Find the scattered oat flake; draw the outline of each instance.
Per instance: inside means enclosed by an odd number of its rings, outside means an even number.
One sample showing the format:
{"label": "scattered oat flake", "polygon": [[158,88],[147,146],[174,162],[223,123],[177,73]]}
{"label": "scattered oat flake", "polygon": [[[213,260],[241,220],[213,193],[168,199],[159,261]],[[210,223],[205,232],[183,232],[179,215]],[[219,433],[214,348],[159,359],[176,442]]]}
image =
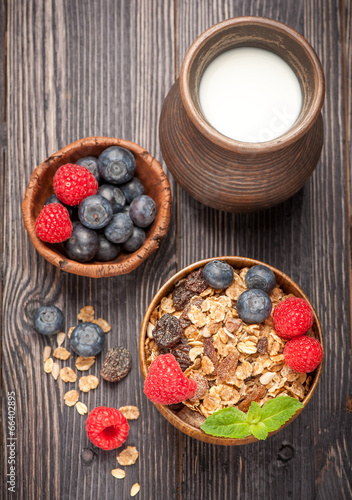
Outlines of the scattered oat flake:
{"label": "scattered oat flake", "polygon": [[76,409],[80,415],[84,415],[88,413],[88,411],[87,406],[83,403],[79,401],[75,404]]}
{"label": "scattered oat flake", "polygon": [[94,313],[95,315],[94,308],[91,306],[86,306],[82,308],[81,307],[80,312],[77,316],[78,320],[86,322],[92,321],[94,318]]}
{"label": "scattered oat flake", "polygon": [[94,323],[100,326],[105,334],[111,331],[111,327],[107,321],[101,318],[96,319],[90,320]]}
{"label": "scattered oat flake", "polygon": [[46,373],[50,373],[52,372],[53,364],[53,359],[51,358],[49,358],[45,360],[44,365],[44,370]]}
{"label": "scattered oat flake", "polygon": [[99,380],[96,376],[92,375],[87,375],[89,376],[84,376],[80,378],[79,383],[79,389],[83,392],[88,392],[92,389],[94,389],[98,386],[99,382]]}
{"label": "scattered oat flake", "polygon": [[136,448],[137,447],[131,446],[129,446],[124,450],[117,456],[117,460],[120,465],[125,466],[134,464],[138,458],[139,454],[139,453]]}
{"label": "scattered oat flake", "polygon": [[70,352],[64,348],[63,347],[59,347],[54,350],[53,355],[55,357],[58,359],[63,360],[67,360],[70,356]]}
{"label": "scattered oat flake", "polygon": [[59,347],[64,343],[66,335],[64,332],[59,332],[57,335],[57,343]]}
{"label": "scattered oat flake", "polygon": [[65,382],[74,382],[77,380],[77,376],[75,372],[69,367],[65,367],[60,370],[60,378]]}
{"label": "scattered oat flake", "polygon": [[132,486],[130,494],[132,497],[136,495],[137,495],[140,490],[140,485],[137,483],[136,483]]}
{"label": "scattered oat flake", "polygon": [[95,356],[87,357],[79,356],[76,360],[75,364],[76,368],[80,371],[86,371],[90,369],[91,367],[95,362]]}
{"label": "scattered oat flake", "polygon": [[77,402],[79,398],[79,392],[76,390],[71,390],[67,392],[66,392],[64,396],[64,400],[66,405],[70,407],[75,405]]}
{"label": "scattered oat flake", "polygon": [[54,363],[52,369],[51,373],[54,379],[57,380],[58,377],[60,372],[60,367],[58,363]]}
{"label": "scattered oat flake", "polygon": [[121,469],[117,468],[112,470],[111,473],[113,476],[114,477],[118,479],[122,479],[125,478],[125,471]]}
{"label": "scattered oat flake", "polygon": [[67,335],[70,340],[70,338],[72,333],[75,328],[75,326],[71,327],[70,328]]}
{"label": "scattered oat flake", "polygon": [[51,352],[51,347],[49,346],[45,346],[43,352],[43,362],[45,363],[46,360],[49,359]]}
{"label": "scattered oat flake", "polygon": [[134,420],[139,418],[140,414],[138,407],[134,406],[123,406],[125,407],[120,407],[119,410],[128,420]]}

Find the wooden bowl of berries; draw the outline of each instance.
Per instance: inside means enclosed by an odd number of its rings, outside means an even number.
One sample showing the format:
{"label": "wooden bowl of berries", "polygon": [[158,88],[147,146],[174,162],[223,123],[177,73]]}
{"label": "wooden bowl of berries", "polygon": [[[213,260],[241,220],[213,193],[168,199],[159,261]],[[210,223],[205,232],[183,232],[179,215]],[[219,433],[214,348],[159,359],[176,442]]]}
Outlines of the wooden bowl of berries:
{"label": "wooden bowl of berries", "polygon": [[159,162],[140,146],[127,140],[103,137],[89,137],[70,144],[51,156],[37,167],[32,174],[22,205],[24,223],[33,244],[44,258],[64,271],[79,275],[98,278],[126,274],[132,271],[154,252],[167,232],[170,220],[171,202],[171,193],[168,180]]}
{"label": "wooden bowl of berries", "polygon": [[243,257],[226,256],[197,262],[178,272],[162,286],[153,299],[145,315],[140,336],[140,361],[144,384],[144,392],[166,419],[182,432],[201,441],[223,445],[241,445],[264,439],[277,432],[295,419],[312,397],[321,375],[324,350],[323,334],[318,317],[310,301],[298,285],[282,272],[261,262]]}

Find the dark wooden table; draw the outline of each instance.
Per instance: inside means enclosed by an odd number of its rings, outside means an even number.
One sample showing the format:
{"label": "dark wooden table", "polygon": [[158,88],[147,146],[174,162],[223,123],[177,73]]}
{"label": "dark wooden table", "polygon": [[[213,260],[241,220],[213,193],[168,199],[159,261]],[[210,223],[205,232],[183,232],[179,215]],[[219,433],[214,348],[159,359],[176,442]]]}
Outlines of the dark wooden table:
{"label": "dark wooden table", "polygon": [[[133,482],[142,485],[138,498],[149,500],[180,499],[271,499],[334,500],[351,499],[352,396],[351,381],[351,163],[352,8],[350,0],[199,0],[3,0],[0,5],[1,50],[0,55],[1,150],[2,242],[3,251],[1,297],[2,316],[3,466],[3,497],[29,500],[50,499],[128,499]],[[172,222],[159,251],[130,275],[97,280],[62,273],[40,257],[30,242],[23,225],[20,206],[32,170],[49,155],[79,138],[94,135],[120,137],[139,143],[162,162],[158,138],[158,120],[164,98],[178,74],[183,57],[193,40],[205,29],[223,19],[245,15],[260,15],[280,20],[302,33],[314,47],[322,62],[326,77],[326,98],[324,108],[325,140],[321,160],[313,176],[301,191],[286,203],[265,212],[237,216],[209,209],[189,197],[169,176],[173,194]],[[241,255],[263,260],[291,276],[310,297],[322,321],[326,347],[325,366],[320,384],[308,407],[291,425],[268,440],[243,447],[211,446],[178,433],[144,396],[138,360],[138,338],[143,315],[154,293],[175,271],[199,259],[222,255]],[[126,468],[126,479],[117,481],[110,473],[117,465],[115,452],[98,451],[91,465],[85,465],[80,455],[89,445],[84,426],[86,418],[62,401],[68,386],[43,373],[42,354],[45,344],[54,342],[35,334],[32,321],[34,308],[52,302],[64,310],[67,327],[76,324],[78,309],[90,303],[113,327],[107,338],[107,346],[124,345],[133,353],[133,367],[129,376],[115,386],[105,383],[81,398],[91,410],[97,405],[120,406],[133,403],[141,409],[141,417],[132,423],[127,445],[135,445],[141,454],[136,464]],[[8,459],[7,392],[15,391],[16,419],[15,494],[7,490]],[[99,374],[100,359],[91,371]]]}

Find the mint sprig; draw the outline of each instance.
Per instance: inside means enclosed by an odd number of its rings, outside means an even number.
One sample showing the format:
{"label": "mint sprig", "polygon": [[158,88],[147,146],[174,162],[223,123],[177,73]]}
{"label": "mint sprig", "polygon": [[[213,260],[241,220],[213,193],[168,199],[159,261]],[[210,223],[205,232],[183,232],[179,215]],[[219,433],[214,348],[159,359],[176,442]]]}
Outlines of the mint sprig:
{"label": "mint sprig", "polygon": [[289,396],[280,396],[265,403],[262,407],[256,402],[252,402],[247,414],[234,407],[223,408],[217,411],[208,417],[200,428],[207,434],[219,437],[236,438],[240,439],[252,435],[261,440],[267,439],[268,433],[278,429],[294,415],[296,411],[303,407],[303,404],[294,398]]}

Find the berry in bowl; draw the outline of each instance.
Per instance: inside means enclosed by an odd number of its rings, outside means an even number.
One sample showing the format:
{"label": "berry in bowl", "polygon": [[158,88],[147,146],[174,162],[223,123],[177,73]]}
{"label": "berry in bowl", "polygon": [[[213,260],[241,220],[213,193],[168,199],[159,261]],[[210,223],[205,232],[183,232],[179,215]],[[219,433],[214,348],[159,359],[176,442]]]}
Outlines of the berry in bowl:
{"label": "berry in bowl", "polygon": [[183,432],[202,441],[215,444],[237,445],[250,443],[277,432],[294,419],[303,410],[315,391],[322,371],[323,337],[319,319],[304,292],[286,275],[274,268],[252,259],[237,257],[219,257],[198,262],[180,271],[164,284],[153,299],[145,315],[140,335],[140,363],[144,380],[144,392],[166,419]]}
{"label": "berry in bowl", "polygon": [[22,205],[23,219],[32,242],[42,256],[54,265],[65,271],[80,275],[94,277],[107,277],[131,272],[159,247],[160,242],[167,232],[170,220],[171,196],[169,182],[158,161],[138,145],[126,140],[102,137],[89,137],[69,145],[50,157],[36,168],[31,177]]}

